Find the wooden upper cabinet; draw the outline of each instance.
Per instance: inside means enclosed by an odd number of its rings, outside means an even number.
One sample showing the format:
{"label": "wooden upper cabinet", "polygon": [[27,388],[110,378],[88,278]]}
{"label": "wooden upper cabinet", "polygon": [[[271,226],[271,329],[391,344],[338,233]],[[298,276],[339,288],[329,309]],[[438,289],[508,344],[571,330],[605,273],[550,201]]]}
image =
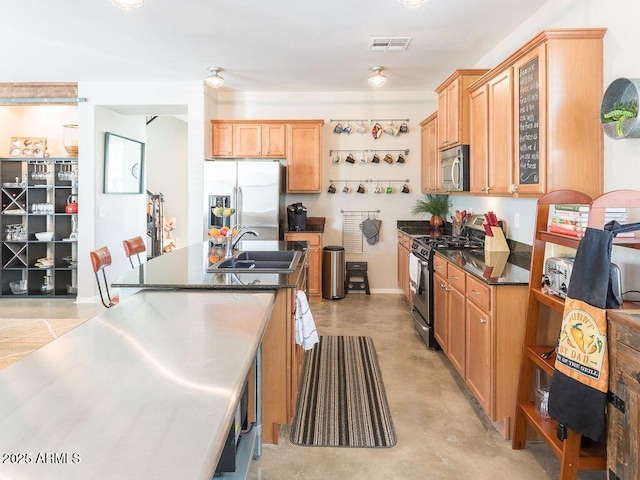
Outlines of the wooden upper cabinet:
{"label": "wooden upper cabinet", "polygon": [[474,69],[470,70],[457,70],[435,90],[438,95],[438,147],[442,150],[461,144],[469,144],[469,99],[467,90],[471,83],[485,73],[487,69]]}
{"label": "wooden upper cabinet", "polygon": [[248,124],[239,124],[237,125],[233,125],[233,148],[234,156],[245,157],[253,157],[262,155],[262,125]]}
{"label": "wooden upper cabinet", "polygon": [[286,123],[281,121],[267,122],[246,121],[212,120],[212,157],[262,158],[286,158]]}
{"label": "wooden upper cabinet", "polygon": [[262,126],[262,137],[263,141],[262,148],[262,155],[270,157],[284,158],[286,154],[286,124],[266,124]]}
{"label": "wooden upper cabinet", "polygon": [[472,85],[470,93],[470,160],[471,164],[470,189],[471,193],[479,193],[496,195],[511,194],[513,153],[512,145],[513,133],[513,93],[511,69],[510,68],[488,79],[481,78],[476,84]]}
{"label": "wooden upper cabinet", "polygon": [[421,191],[424,193],[433,193],[440,190],[440,180],[439,155],[437,133],[438,128],[437,119],[437,111],[420,123],[421,129]]}
{"label": "wooden upper cabinet", "polygon": [[233,156],[233,125],[229,124],[212,124],[212,157],[228,157]]}
{"label": "wooden upper cabinet", "polygon": [[470,99],[470,193],[487,193],[488,184],[488,163],[489,159],[488,154],[488,88],[486,84],[482,84],[479,88],[471,91],[469,95]]}
{"label": "wooden upper cabinet", "polygon": [[513,155],[513,90],[511,68],[509,68],[488,82],[488,115],[491,120],[488,124],[488,194],[511,194]]}
{"label": "wooden upper cabinet", "polygon": [[289,124],[287,128],[288,145],[287,154],[287,192],[296,193],[316,193],[321,191],[321,148],[322,142],[321,133],[322,121],[309,121]]}
{"label": "wooden upper cabinet", "polygon": [[[518,56],[512,62],[514,75],[514,192],[524,195],[541,195],[555,190],[570,189],[583,192],[595,198],[603,193],[604,185],[603,134],[600,123],[600,105],[603,88],[603,39],[606,29],[594,28],[543,31],[518,52]],[[572,121],[565,120],[568,113]]]}

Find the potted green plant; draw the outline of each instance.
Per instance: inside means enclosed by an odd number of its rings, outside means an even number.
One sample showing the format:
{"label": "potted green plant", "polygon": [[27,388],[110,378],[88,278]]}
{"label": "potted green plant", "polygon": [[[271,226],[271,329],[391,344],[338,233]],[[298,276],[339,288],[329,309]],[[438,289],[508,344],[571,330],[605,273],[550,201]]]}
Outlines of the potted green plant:
{"label": "potted green plant", "polygon": [[616,128],[616,133],[618,137],[622,137],[624,135],[623,128],[623,122],[625,120],[637,117],[638,111],[638,103],[635,101],[631,101],[626,103],[618,101],[619,102],[615,102],[611,110],[602,114],[602,123],[616,122],[615,126]]}
{"label": "potted green plant", "polygon": [[444,218],[448,213],[452,205],[448,195],[428,194],[417,200],[412,209],[412,215],[424,215],[428,213],[431,214],[430,225],[435,229],[440,228],[444,222]]}

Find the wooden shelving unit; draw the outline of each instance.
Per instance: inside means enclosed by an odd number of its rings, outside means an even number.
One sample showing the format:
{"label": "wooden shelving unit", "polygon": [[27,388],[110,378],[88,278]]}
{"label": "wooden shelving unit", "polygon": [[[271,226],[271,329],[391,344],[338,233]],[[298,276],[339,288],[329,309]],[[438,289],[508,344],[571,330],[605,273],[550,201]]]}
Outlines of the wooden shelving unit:
{"label": "wooden shelving unit", "polygon": [[[578,470],[605,470],[607,466],[606,445],[582,440],[581,435],[569,429],[565,440],[560,440],[557,435],[558,423],[552,419],[545,419],[537,412],[533,400],[533,386],[536,368],[553,377],[555,360],[555,343],[560,328],[565,301],[558,297],[545,294],[540,287],[543,276],[546,246],[550,244],[577,249],[581,239],[547,231],[550,208],[557,204],[581,204],[590,205],[588,226],[594,228],[603,228],[605,215],[607,207],[640,207],[640,191],[622,190],[607,193],[593,200],[587,195],[573,190],[558,190],[538,199],[536,222],[536,232],[532,253],[531,278],[526,318],[516,414],[516,421],[512,445],[513,449],[525,449],[529,426],[533,428],[546,442],[561,461],[560,480],[575,480]],[[640,248],[640,242],[633,238],[614,239],[614,244],[636,249]]]}
{"label": "wooden shelving unit", "polygon": [[517,400],[516,417],[512,446],[515,449],[525,449],[528,431],[527,426],[532,426],[561,460],[561,470],[559,478],[563,480],[575,479],[579,469],[606,469],[606,452],[604,446],[600,445],[595,449],[581,448],[581,435],[567,429],[567,438],[563,441],[558,438],[557,433],[558,423],[552,419],[545,419],[537,412],[532,397],[535,370],[539,369],[552,376],[554,371],[555,353],[547,354],[554,351],[554,341],[560,327],[561,317],[564,307],[564,300],[544,293],[541,289],[541,280],[543,276],[546,247],[548,243],[576,249],[580,243],[578,238],[547,232],[550,208],[556,204],[591,204],[592,200],[588,195],[579,192],[567,190],[560,190],[541,197],[538,202],[536,221],[536,232],[532,253],[531,276],[528,305],[526,315],[524,341]]}

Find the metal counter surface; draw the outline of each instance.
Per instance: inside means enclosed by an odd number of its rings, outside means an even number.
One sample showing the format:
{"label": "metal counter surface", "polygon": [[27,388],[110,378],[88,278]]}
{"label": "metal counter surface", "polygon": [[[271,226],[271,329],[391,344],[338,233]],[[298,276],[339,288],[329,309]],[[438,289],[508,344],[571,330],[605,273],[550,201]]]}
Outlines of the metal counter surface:
{"label": "metal counter surface", "polygon": [[142,291],[91,319],[0,372],[0,452],[3,456],[0,466],[0,479],[24,480],[151,479],[212,479],[247,376],[271,314],[275,292],[248,293],[183,291]]}
{"label": "metal counter surface", "polygon": [[[287,274],[253,273],[210,273],[206,271],[210,264],[208,257],[211,247],[208,241],[192,245],[154,258],[133,269],[111,284],[113,287],[142,288],[241,290],[272,290],[280,288],[294,288],[306,262],[304,256],[300,261],[299,266],[293,273]],[[244,240],[239,243],[239,250],[306,250],[307,242],[251,240]]]}

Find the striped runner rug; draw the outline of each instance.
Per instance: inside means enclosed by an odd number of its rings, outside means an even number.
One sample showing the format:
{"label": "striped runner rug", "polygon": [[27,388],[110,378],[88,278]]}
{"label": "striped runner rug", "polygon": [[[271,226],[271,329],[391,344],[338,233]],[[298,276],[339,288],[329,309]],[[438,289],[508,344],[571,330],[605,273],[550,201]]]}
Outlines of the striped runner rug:
{"label": "striped runner rug", "polygon": [[320,336],[320,342],[305,354],[294,419],[291,430],[291,440],[295,445],[337,447],[393,447],[397,441],[372,338],[362,336]]}

